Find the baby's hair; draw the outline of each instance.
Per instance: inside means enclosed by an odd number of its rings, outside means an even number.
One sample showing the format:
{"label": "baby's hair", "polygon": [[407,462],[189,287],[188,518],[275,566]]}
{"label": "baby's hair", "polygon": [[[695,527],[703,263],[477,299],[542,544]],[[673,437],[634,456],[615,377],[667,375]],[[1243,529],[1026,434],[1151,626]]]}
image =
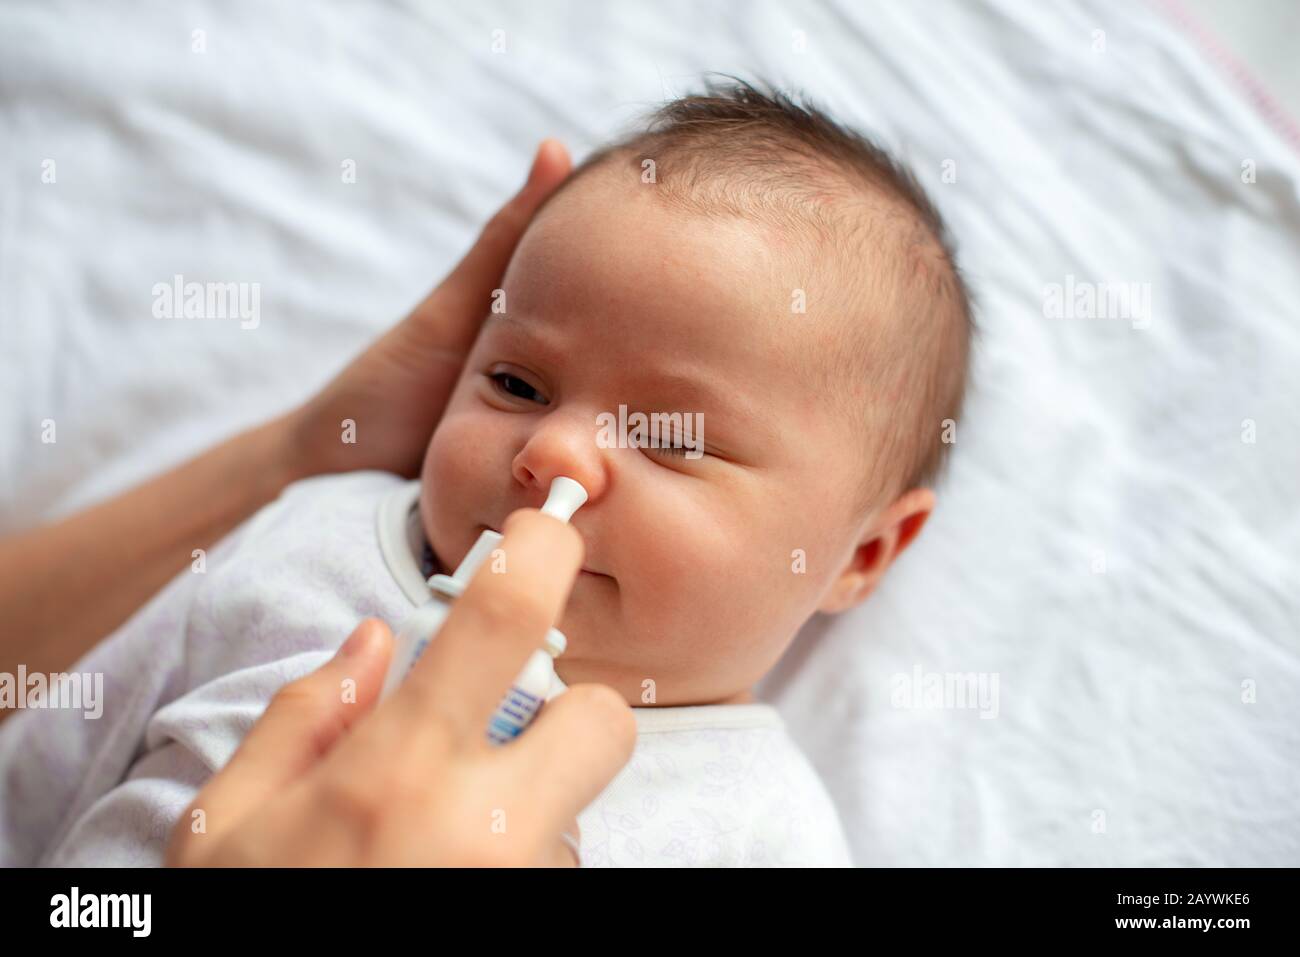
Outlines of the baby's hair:
{"label": "baby's hair", "polygon": [[869,138],[842,125],[806,100],[733,77],[706,80],[704,92],[674,99],[655,111],[641,128],[593,153],[574,172],[571,181],[612,164],[653,183],[659,199],[692,215],[747,219],[811,241],[793,261],[806,277],[807,315],[791,315],[790,321],[823,318],[839,356],[811,364],[814,385],[862,422],[873,438],[855,503],[860,508],[908,489],[932,484],[942,472],[950,442],[945,424],[960,418],[975,328],[972,303],[942,217],[910,170]]}

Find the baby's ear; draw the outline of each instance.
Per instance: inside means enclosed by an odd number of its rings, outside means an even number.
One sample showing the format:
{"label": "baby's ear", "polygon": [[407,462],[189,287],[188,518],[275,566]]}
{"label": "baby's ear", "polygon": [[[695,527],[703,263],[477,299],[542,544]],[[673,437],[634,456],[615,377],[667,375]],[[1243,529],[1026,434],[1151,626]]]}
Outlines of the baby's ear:
{"label": "baby's ear", "polygon": [[868,524],[850,558],[819,604],[818,610],[827,613],[839,613],[859,604],[869,596],[890,566],[918,535],[935,506],[935,495],[931,489],[913,489],[903,494]]}

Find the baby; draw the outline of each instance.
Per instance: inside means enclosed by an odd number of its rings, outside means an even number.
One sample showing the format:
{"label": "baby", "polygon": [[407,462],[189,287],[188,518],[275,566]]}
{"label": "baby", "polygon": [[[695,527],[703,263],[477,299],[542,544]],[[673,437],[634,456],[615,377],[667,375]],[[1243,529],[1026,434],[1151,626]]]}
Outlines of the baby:
{"label": "baby", "polygon": [[[933,484],[961,406],[973,328],[969,301],[938,216],[915,181],[880,150],[816,110],[741,83],[670,102],[639,132],[592,155],[543,206],[521,240],[427,453],[419,483],[373,471],[301,481],[212,550],[200,575],[189,569],[74,670],[105,673],[104,717],[90,722],[71,712],[25,712],[0,728],[0,864],[158,864],[171,826],[206,779],[226,762],[277,689],[325,662],[360,618],[375,615],[395,626],[428,596],[427,575],[452,571],[478,537],[519,507],[539,507],[556,475],[575,478],[590,496],[572,520],[586,542],[585,562],[559,624],[569,643],[555,667],[562,681],[610,684],[634,707],[639,733],[633,760],[579,818],[583,865],[843,865],[851,862],[834,804],[772,709],[752,692],[814,612],[839,612],[864,600],[923,525],[934,505]],[[644,433],[610,436],[639,413],[686,426],[647,444]]]}

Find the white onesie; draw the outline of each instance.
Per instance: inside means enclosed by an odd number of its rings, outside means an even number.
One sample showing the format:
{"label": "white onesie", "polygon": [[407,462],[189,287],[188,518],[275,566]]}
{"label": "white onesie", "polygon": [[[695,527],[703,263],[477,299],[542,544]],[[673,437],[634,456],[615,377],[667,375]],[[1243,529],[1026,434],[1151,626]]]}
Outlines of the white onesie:
{"label": "white onesie", "polygon": [[[78,710],[24,710],[0,723],[0,865],[159,865],[170,828],[204,782],[226,763],[280,686],[326,663],[361,618],[378,617],[397,627],[427,592],[412,549],[422,544],[413,510],[419,486],[388,473],[363,472],[309,479],[294,485],[183,572],[121,628],[69,670],[103,674],[102,717],[91,720]],[[579,817],[582,866],[850,865],[851,861],[838,815],[819,778],[768,704],[633,709],[639,732],[633,759]]]}

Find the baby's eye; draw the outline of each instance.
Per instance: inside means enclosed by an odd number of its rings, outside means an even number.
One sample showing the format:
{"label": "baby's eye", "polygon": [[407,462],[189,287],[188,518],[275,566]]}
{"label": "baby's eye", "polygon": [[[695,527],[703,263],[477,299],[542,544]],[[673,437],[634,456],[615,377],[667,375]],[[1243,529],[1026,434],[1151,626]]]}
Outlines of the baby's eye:
{"label": "baby's eye", "polygon": [[495,383],[498,389],[514,397],[532,401],[535,400],[547,405],[547,400],[543,397],[525,381],[508,373],[499,372],[489,374],[489,378]]}
{"label": "baby's eye", "polygon": [[677,456],[685,456],[687,450],[687,446],[661,446],[652,446],[656,453],[664,455]]}
{"label": "baby's eye", "polygon": [[663,444],[646,446],[647,450],[655,454],[666,457],[687,458],[688,452],[692,453],[689,460],[697,461],[709,454],[698,444],[669,444],[666,440]]}

